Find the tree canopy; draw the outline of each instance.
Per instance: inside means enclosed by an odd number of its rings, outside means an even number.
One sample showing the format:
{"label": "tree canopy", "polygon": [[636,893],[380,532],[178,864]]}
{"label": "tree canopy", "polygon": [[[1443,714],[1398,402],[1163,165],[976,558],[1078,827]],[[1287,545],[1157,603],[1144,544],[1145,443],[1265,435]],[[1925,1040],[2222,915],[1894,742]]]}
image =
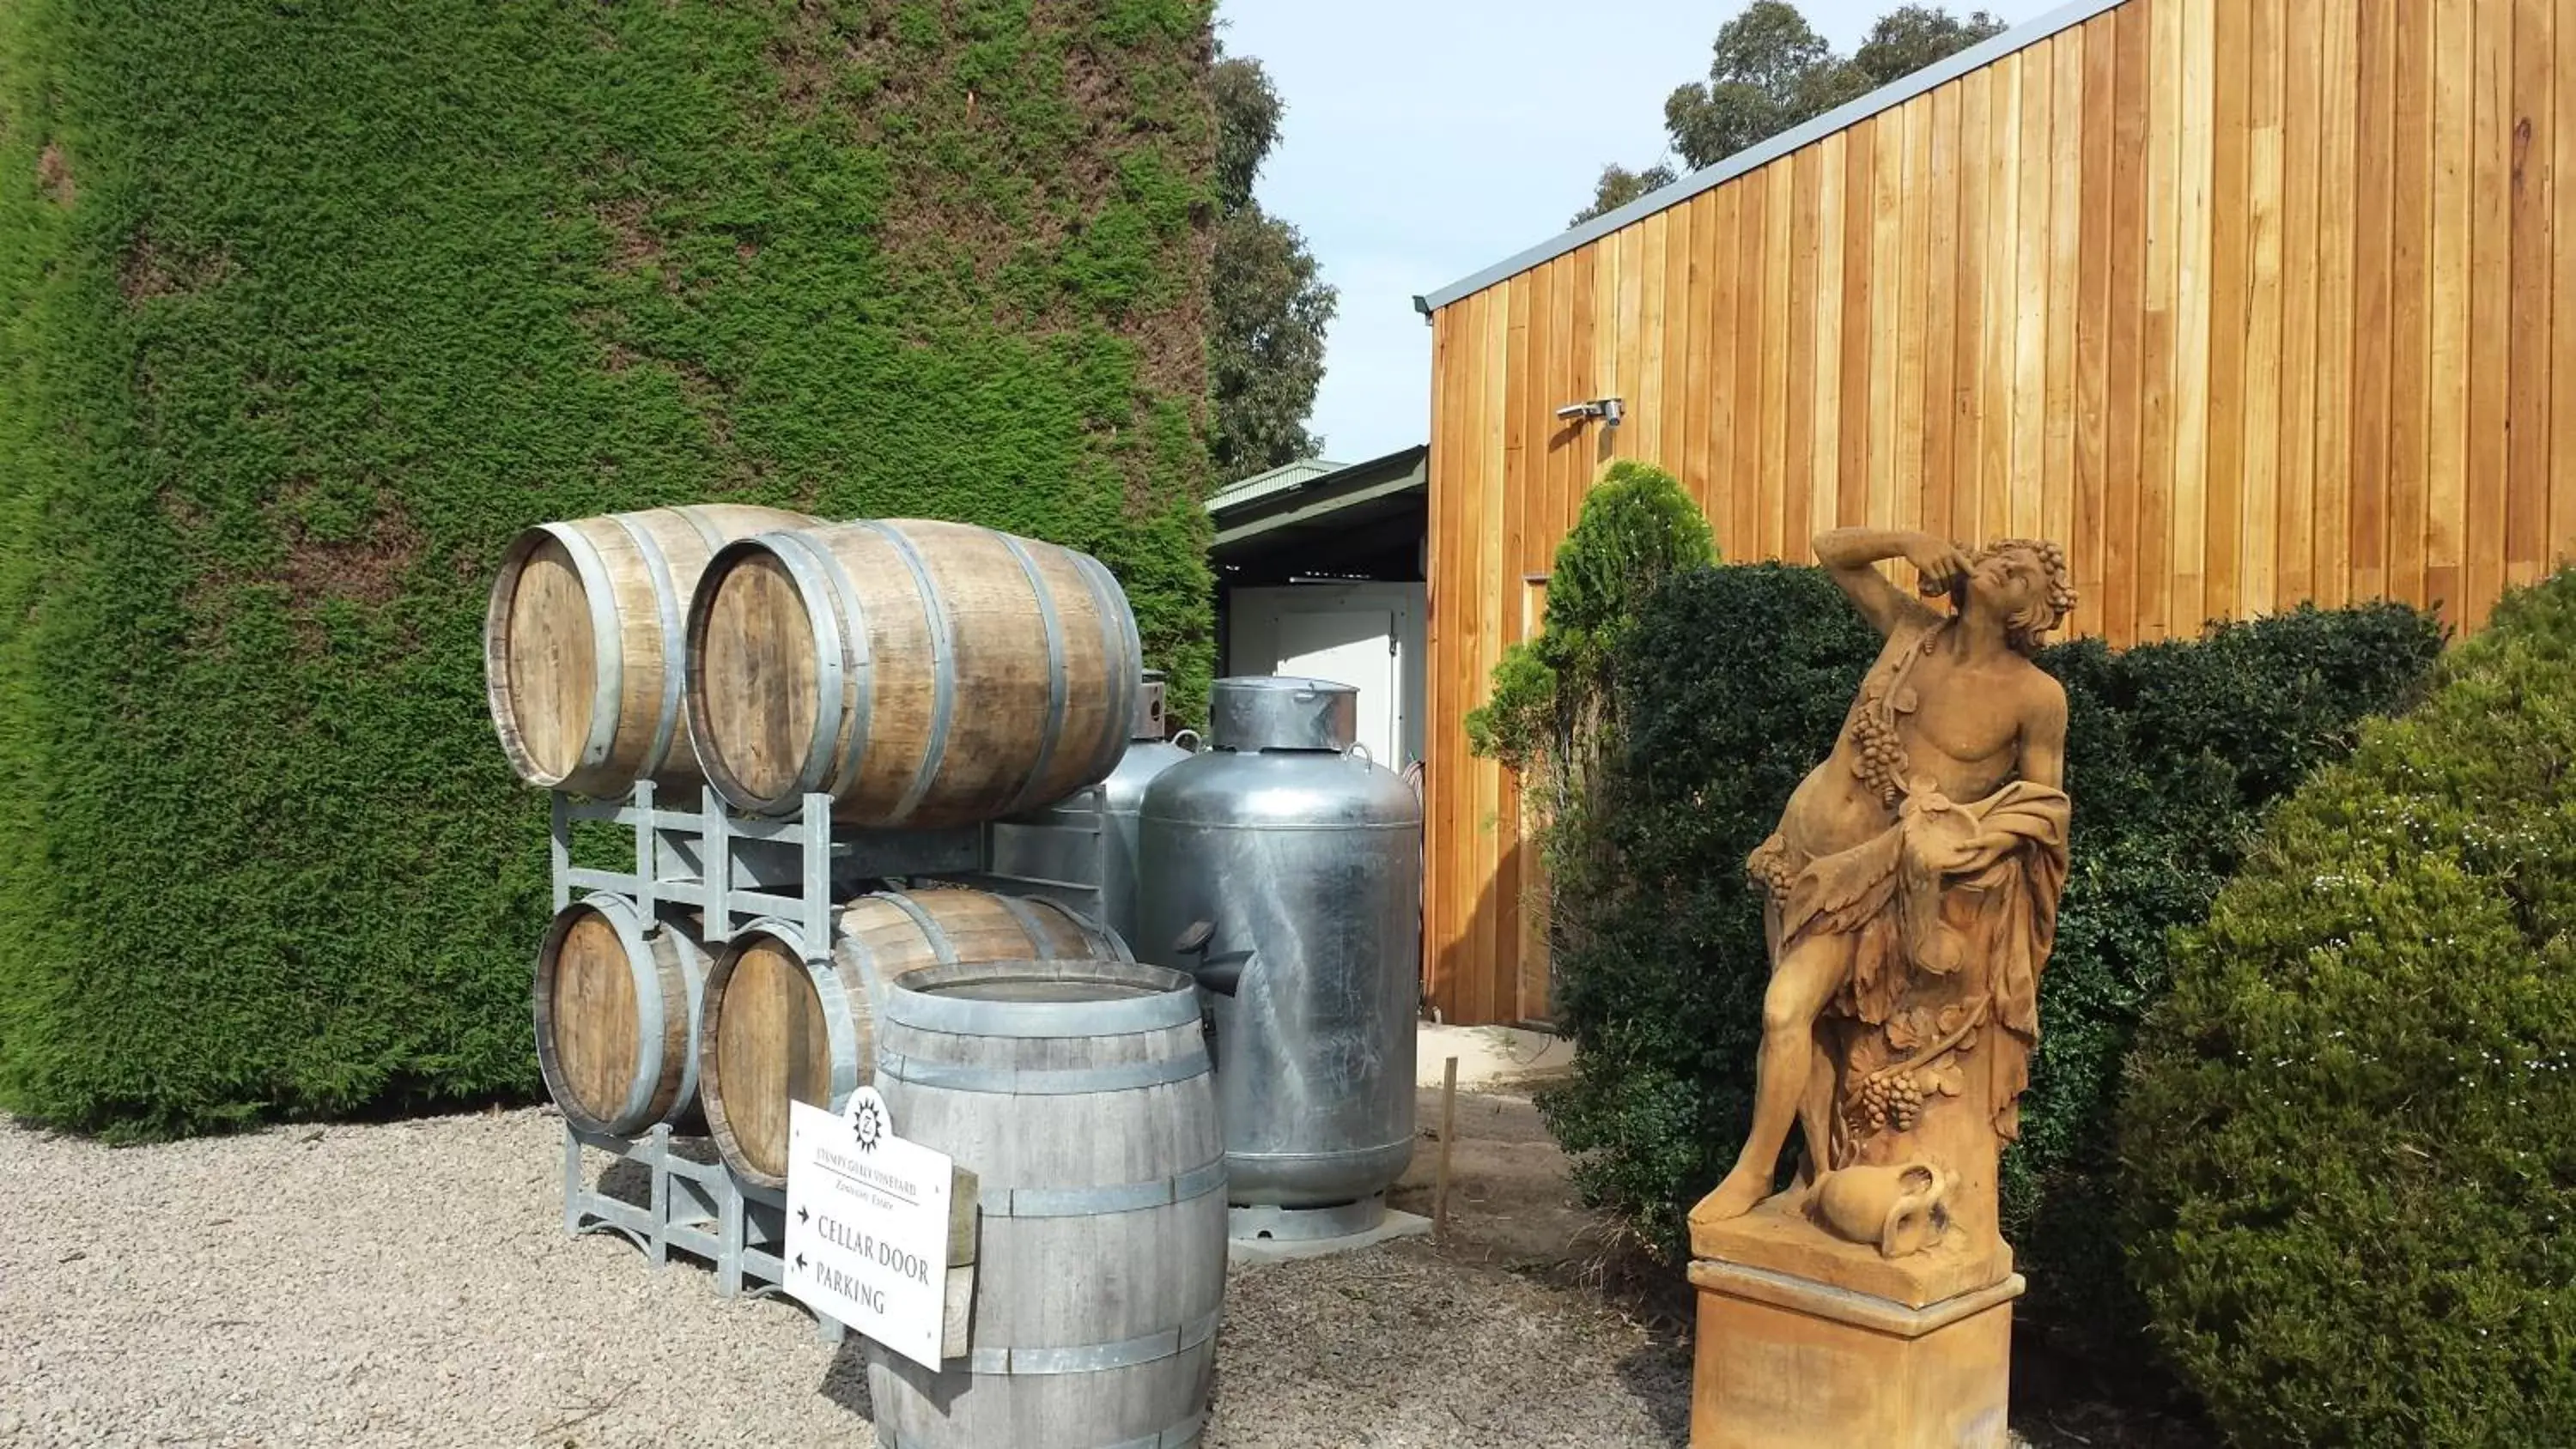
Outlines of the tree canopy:
{"label": "tree canopy", "polygon": [[1339,304],[1336,289],[1321,281],[1319,266],[1298,228],[1264,211],[1252,193],[1260,170],[1280,137],[1285,107],[1262,64],[1252,57],[1222,56],[1214,68],[1210,86],[1218,120],[1217,188],[1220,213],[1214,247],[1210,363],[1215,415],[1211,448],[1217,482],[1233,481],[1320,452],[1323,443],[1305,427],[1322,377],[1326,329]]}
{"label": "tree canopy", "polygon": [[[1853,54],[1841,57],[1788,0],[1755,0],[1717,33],[1708,79],[1679,86],[1665,101],[1666,130],[1681,170],[1702,170],[1791,128],[2002,32],[2005,23],[1982,8],[1960,18],[1941,5],[1905,4],[1878,19]],[[1612,163],[1598,176],[1593,203],[1573,219],[1579,225],[1678,179],[1677,168],[1667,160],[1637,171]]]}

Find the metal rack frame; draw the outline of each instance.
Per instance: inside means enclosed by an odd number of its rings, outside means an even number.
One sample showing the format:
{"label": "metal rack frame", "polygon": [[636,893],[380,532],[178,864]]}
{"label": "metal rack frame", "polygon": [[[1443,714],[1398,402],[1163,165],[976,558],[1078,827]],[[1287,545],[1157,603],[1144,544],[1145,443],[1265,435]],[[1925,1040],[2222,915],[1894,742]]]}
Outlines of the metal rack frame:
{"label": "metal rack frame", "polygon": [[[1014,895],[1050,898],[1096,917],[1100,914],[1106,826],[1098,817],[1107,797],[1096,787],[1038,818],[932,831],[874,831],[835,826],[830,795],[808,793],[794,817],[758,818],[731,812],[712,788],[701,790],[696,809],[663,805],[652,782],[643,780],[624,800],[594,800],[555,792],[550,805],[552,904],[558,912],[582,894],[609,893],[632,899],[647,921],[671,904],[702,911],[701,934],[712,946],[757,923],[782,932],[811,964],[829,962],[837,903],[880,878],[945,880]],[[784,1291],[785,1193],[743,1184],[710,1151],[703,1162],[674,1144],[702,1141],[659,1125],[632,1139],[583,1131],[565,1123],[563,1148],[563,1224],[568,1235],[613,1231],[635,1243],[658,1270],[676,1249],[711,1263],[719,1295],[793,1297]],[[588,823],[608,823],[632,835],[632,869],[584,867],[573,864],[573,831]],[[593,1153],[640,1165],[649,1176],[648,1201],[638,1205],[592,1187],[587,1158]],[[822,1340],[840,1343],[843,1325],[816,1314]]]}

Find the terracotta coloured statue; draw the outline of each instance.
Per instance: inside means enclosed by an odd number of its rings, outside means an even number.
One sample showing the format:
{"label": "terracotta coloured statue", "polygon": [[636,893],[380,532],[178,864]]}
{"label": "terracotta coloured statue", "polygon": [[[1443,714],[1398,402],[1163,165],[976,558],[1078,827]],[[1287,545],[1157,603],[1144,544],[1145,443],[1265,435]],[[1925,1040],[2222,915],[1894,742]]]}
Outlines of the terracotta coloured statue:
{"label": "terracotta coloured statue", "polygon": [[[1816,539],[1818,559],[1885,639],[1830,756],[1805,779],[1748,867],[1766,890],[1770,966],[1752,1131],[1733,1170],[1692,1217],[1711,1226],[1746,1214],[1767,1198],[1793,1122],[1807,1144],[1805,1215],[1819,1230],[1899,1258],[1935,1245],[1954,1215],[1999,1249],[1993,1210],[1995,1155],[2017,1131],[2017,1104],[2037,1031],[2037,983],[2053,942],[2058,898],[2066,876],[2070,803],[2063,789],[2065,694],[2028,656],[2075,606],[2062,551],[2055,544],[2007,539],[1973,553],[1920,533],[1845,528]],[[1953,602],[1946,614],[1901,592],[1874,565],[1895,558],[1914,565],[1926,596]]]}

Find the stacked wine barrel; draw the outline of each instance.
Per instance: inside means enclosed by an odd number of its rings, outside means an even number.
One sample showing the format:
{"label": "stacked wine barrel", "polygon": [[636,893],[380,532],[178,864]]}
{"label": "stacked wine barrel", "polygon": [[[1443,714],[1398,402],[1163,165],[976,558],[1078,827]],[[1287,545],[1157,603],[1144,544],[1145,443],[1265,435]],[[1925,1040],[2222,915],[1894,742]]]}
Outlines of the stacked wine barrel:
{"label": "stacked wine barrel", "polygon": [[[839,823],[888,831],[977,824],[1057,801],[1105,779],[1124,750],[1141,680],[1141,645],[1125,597],[1102,564],[1076,551],[971,525],[900,519],[831,524],[775,509],[707,504],[540,524],[512,543],[493,586],[485,632],[488,706],[506,758],[528,784],[600,798],[618,798],[649,779],[666,800],[694,801],[702,784],[745,815],[788,816],[825,794]],[[730,923],[596,893],[561,910],[541,945],[533,994],[539,1058],[550,1092],[574,1126],[611,1137],[703,1123],[738,1178],[760,1189],[783,1185],[789,1101],[836,1108],[875,1071],[873,1016],[888,984],[926,966],[1127,957],[1115,936],[1053,905],[954,888],[868,895],[839,906],[828,960],[808,960],[785,927],[763,923],[721,940]]]}

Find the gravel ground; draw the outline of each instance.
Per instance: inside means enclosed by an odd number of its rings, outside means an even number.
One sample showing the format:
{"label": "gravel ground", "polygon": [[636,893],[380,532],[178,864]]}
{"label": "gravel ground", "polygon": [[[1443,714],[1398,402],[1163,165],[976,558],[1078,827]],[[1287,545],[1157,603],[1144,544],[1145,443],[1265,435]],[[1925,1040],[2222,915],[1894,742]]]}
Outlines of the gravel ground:
{"label": "gravel ground", "polygon": [[[0,1122],[0,1167],[16,1216],[0,1243],[0,1445],[385,1446],[869,1445],[863,1372],[855,1350],[825,1347],[801,1312],[781,1303],[717,1298],[708,1272],[683,1263],[657,1275],[623,1239],[560,1233],[559,1120],[543,1109],[358,1126],[306,1127],[147,1148],[112,1149]],[[1618,1319],[1589,1297],[1482,1264],[1444,1260],[1419,1244],[1236,1273],[1230,1286],[1209,1449],[1679,1446],[1684,1441],[1688,1367],[1681,1351]]]}

